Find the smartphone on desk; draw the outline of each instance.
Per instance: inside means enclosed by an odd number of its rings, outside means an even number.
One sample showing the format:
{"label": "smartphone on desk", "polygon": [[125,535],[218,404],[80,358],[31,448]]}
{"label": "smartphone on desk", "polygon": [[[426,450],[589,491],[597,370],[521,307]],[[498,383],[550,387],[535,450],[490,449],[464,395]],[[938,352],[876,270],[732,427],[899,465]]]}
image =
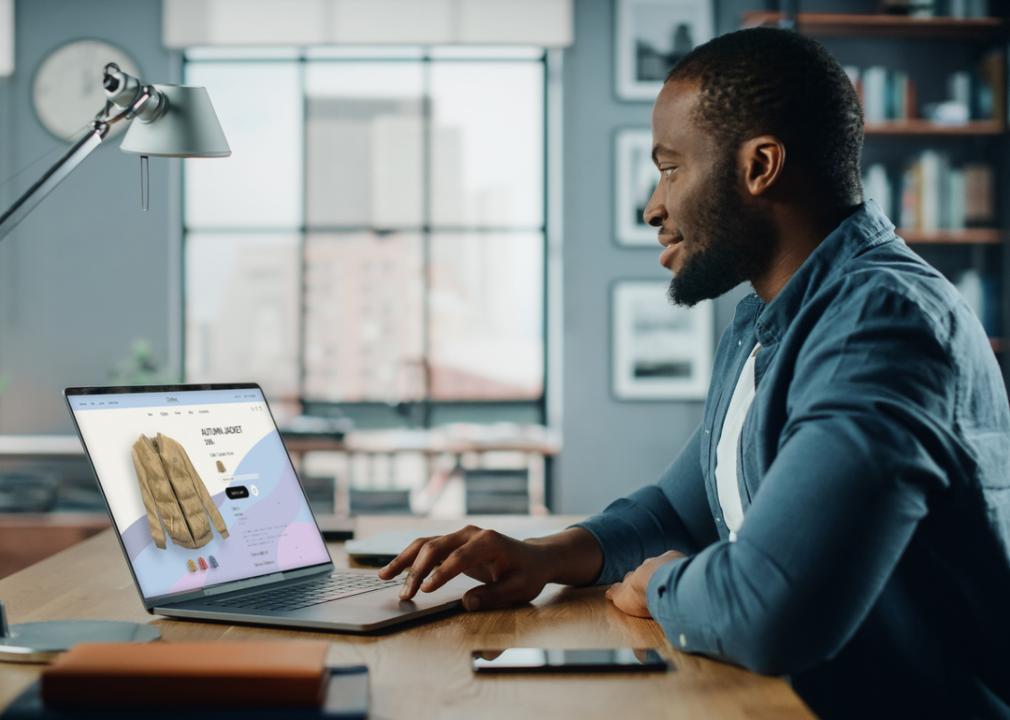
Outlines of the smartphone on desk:
{"label": "smartphone on desk", "polygon": [[560,649],[528,648],[515,647],[503,649],[485,649],[472,651],[471,662],[473,673],[595,673],[618,672],[663,672],[674,669],[671,662],[665,659],[653,648]]}

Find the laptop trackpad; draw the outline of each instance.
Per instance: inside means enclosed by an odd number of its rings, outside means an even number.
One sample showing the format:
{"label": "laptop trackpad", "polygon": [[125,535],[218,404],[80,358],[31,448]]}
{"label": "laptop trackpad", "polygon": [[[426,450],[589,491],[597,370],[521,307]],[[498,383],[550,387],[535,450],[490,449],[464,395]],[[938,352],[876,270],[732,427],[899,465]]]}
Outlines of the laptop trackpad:
{"label": "laptop trackpad", "polygon": [[355,621],[366,625],[399,616],[428,612],[450,607],[458,603],[466,591],[482,583],[466,576],[460,576],[450,581],[436,591],[429,593],[419,592],[409,601],[399,600],[400,585],[340,599],[317,606],[319,612],[332,616],[353,616]]}

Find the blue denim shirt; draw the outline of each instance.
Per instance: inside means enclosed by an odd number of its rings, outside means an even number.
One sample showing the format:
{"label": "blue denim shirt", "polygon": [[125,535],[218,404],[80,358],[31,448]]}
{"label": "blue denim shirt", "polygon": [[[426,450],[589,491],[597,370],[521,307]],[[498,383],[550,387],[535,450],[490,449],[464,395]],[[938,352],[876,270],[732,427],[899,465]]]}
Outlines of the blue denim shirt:
{"label": "blue denim shirt", "polygon": [[[1010,405],[996,358],[981,325],[953,286],[895,235],[893,225],[870,200],[828,235],[769,304],[752,294],[741,301],[717,351],[703,422],[658,482],[617,501],[581,525],[597,538],[605,557],[598,584],[615,582],[645,559],[675,548],[687,556],[659,567],[648,586],[648,607],[674,646],[734,662],[762,673],[788,674],[800,695],[820,714],[842,716],[891,707],[905,716],[915,707],[905,693],[913,693],[926,715],[970,706],[975,714],[1008,712],[1010,674]],[[716,447],[737,378],[755,343],[762,345],[756,361],[756,395],[741,431],[738,453],[738,480],[745,520],[731,543],[715,490]]]}

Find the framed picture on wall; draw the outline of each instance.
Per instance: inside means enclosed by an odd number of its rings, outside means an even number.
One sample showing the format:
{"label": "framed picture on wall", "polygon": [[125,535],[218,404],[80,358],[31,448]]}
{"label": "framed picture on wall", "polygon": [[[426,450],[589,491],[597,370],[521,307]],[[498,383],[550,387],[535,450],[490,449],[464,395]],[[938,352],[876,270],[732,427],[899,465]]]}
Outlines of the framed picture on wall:
{"label": "framed picture on wall", "polygon": [[651,129],[618,129],[614,140],[615,184],[615,237],[618,244],[628,246],[653,247],[657,245],[658,230],[646,224],[643,218],[644,211],[659,179],[659,173],[651,159]]}
{"label": "framed picture on wall", "polygon": [[706,300],[689,309],[672,305],[667,298],[668,282],[648,280],[622,280],[612,285],[611,312],[612,334],[612,388],[614,396],[620,400],[701,400],[705,398],[711,375],[714,335],[712,301]]}
{"label": "framed picture on wall", "polygon": [[668,72],[689,51],[712,38],[714,31],[714,14],[712,0],[617,0],[616,46],[616,92],[620,99],[654,101]]}

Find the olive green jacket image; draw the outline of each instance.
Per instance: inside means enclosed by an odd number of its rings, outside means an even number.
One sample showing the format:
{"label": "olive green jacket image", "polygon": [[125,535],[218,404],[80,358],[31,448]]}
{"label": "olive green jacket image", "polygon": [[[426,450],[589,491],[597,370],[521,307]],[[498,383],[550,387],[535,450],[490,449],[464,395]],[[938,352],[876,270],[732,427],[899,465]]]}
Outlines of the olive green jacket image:
{"label": "olive green jacket image", "polygon": [[223,539],[229,535],[226,525],[203,482],[181,444],[169,437],[159,433],[154,439],[141,435],[132,447],[132,456],[152,537],[156,546],[161,549],[166,549],[166,533],[177,546],[193,549],[202,547],[212,540],[211,520]]}

